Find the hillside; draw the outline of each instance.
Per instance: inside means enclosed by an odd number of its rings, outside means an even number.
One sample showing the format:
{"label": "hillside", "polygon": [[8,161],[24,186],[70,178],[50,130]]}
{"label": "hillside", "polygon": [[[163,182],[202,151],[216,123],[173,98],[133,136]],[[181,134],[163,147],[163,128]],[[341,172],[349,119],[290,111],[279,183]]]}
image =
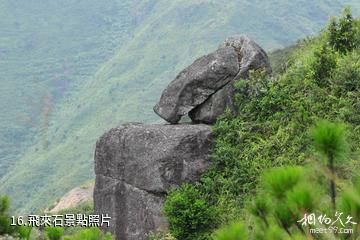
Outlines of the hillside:
{"label": "hillside", "polygon": [[[170,225],[170,232],[176,239],[189,240],[219,239],[358,239],[360,235],[358,223],[360,218],[360,170],[360,127],[360,19],[354,21],[347,9],[338,20],[334,20],[318,36],[302,40],[293,48],[285,68],[271,77],[259,71],[251,73],[249,79],[239,79],[235,85],[238,91],[234,99],[239,110],[235,117],[230,111],[219,119],[213,128],[215,136],[215,146],[213,150],[211,167],[195,185],[184,184],[169,194],[163,208]],[[357,220],[352,226],[338,225],[339,229],[349,227],[350,232],[333,231],[311,232],[314,227],[320,225],[326,229],[329,225],[314,217],[314,222],[300,225],[298,220],[324,213],[331,219],[335,216],[348,215]],[[234,222],[238,223],[234,228],[232,224],[220,231],[217,238],[212,235],[216,228],[220,228]],[[332,221],[331,226],[337,226],[336,221]]]}
{"label": "hillside", "polygon": [[[44,42],[44,47],[37,55],[20,51],[14,58],[18,61],[2,60],[8,76],[0,81],[8,84],[2,100],[5,117],[1,116],[2,128],[7,130],[1,134],[1,149],[8,151],[1,154],[0,165],[12,167],[0,174],[0,192],[9,194],[18,213],[33,211],[49,204],[67,191],[93,177],[93,154],[95,141],[105,130],[127,121],[153,122],[160,120],[152,111],[152,107],[159,97],[162,90],[177,73],[196,58],[212,50],[228,36],[239,33],[247,33],[267,50],[279,48],[296,42],[296,40],[316,33],[326,22],[330,15],[337,15],[345,3],[351,5],[355,14],[360,11],[360,4],[355,1],[342,2],[338,1],[304,1],[300,2],[274,1],[209,1],[144,1],[140,4],[135,2],[132,11],[125,11],[121,1],[104,4],[88,1],[75,2],[69,0],[70,10],[64,9],[67,14],[58,13],[57,23],[70,30],[66,34],[61,31],[57,33],[65,42],[57,42],[61,48],[56,45],[47,45],[50,41],[47,37],[39,36]],[[107,20],[106,16],[113,14],[114,28],[85,29],[84,24],[88,22],[88,18],[73,20],[79,24],[76,34],[71,31],[76,24],[70,23],[70,16],[79,16],[88,5]],[[83,69],[67,76],[69,83],[66,94],[59,94],[56,81],[52,81],[58,74],[52,59],[60,63],[67,58],[70,65],[77,63],[77,69]],[[37,12],[50,14],[41,18],[48,19],[55,16],[44,9],[28,4],[19,15],[28,17],[20,22],[28,22],[27,31],[31,33],[37,25],[28,21],[35,15],[30,10],[35,8]],[[31,124],[23,124],[18,116],[19,108],[22,112],[35,114],[35,128],[28,129]],[[44,103],[37,105],[14,94],[22,88],[25,95],[37,101],[43,99]],[[122,38],[123,30],[115,27],[130,19],[131,24],[126,31],[128,36]],[[50,1],[48,8],[57,10],[66,4],[62,1]],[[40,88],[34,73],[46,72],[47,67],[51,67],[47,75],[43,73]],[[11,16],[15,8],[9,7],[5,8],[3,2],[0,9]],[[1,43],[7,49],[11,49],[12,38]],[[68,73],[66,65],[60,65],[60,73]],[[78,38],[78,30],[83,30],[84,36],[75,41],[71,38]],[[36,67],[31,69],[22,68],[24,62]],[[27,40],[28,35],[21,32],[15,34]],[[62,39],[52,35],[45,26],[44,32],[57,39]],[[110,13],[112,3],[119,11]],[[10,59],[9,50],[1,52]],[[50,22],[47,26],[52,29],[57,25]],[[16,75],[17,69],[25,70],[22,74]],[[51,101],[51,112],[46,105]],[[1,23],[0,28],[6,28],[6,24]],[[53,102],[49,96],[57,96]],[[6,81],[11,75],[13,80]],[[29,59],[20,57],[29,55]],[[89,27],[98,26],[92,23]],[[15,143],[21,143],[19,148]]]}
{"label": "hillside", "polygon": [[[129,36],[133,27],[131,22],[125,21],[129,15],[130,6],[129,1],[122,1],[122,5],[114,1],[109,1],[105,4],[94,1],[75,1],[71,0],[59,1],[34,1],[16,0],[16,1],[0,1],[0,15],[1,19],[0,28],[2,33],[0,37],[0,79],[2,86],[0,94],[0,105],[2,110],[0,114],[0,177],[6,173],[8,167],[13,166],[20,153],[34,142],[34,136],[41,132],[45,133],[49,127],[49,120],[57,105],[78,89],[91,76],[95,73],[101,63],[107,60],[117,48],[121,46]],[[43,145],[47,145],[47,140],[44,136]]]}

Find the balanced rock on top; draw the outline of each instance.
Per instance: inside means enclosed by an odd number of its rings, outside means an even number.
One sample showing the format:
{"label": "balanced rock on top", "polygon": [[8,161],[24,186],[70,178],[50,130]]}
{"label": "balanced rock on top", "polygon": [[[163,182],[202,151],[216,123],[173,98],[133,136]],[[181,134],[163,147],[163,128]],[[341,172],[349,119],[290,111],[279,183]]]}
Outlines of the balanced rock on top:
{"label": "balanced rock on top", "polygon": [[205,101],[190,112],[189,115],[193,122],[199,122],[211,124],[215,122],[218,117],[224,112],[226,108],[229,108],[232,113],[236,115],[237,109],[233,101],[234,96],[236,92],[234,85],[235,82],[240,79],[247,79],[249,76],[249,71],[252,70],[262,69],[269,75],[272,71],[268,57],[265,51],[261,47],[248,37],[243,35],[239,35],[226,39],[225,42],[219,47],[227,47],[232,46],[238,55],[239,65],[239,73],[225,86],[212,95]]}
{"label": "balanced rock on top", "polygon": [[216,51],[198,59],[192,64],[183,70],[168,86],[163,92],[159,102],[155,105],[154,110],[160,117],[173,124],[178,122],[182,116],[188,114],[192,121],[198,123],[214,123],[219,116],[228,108],[235,114],[237,110],[233,102],[233,98],[236,91],[233,85],[235,81],[241,78],[246,79],[250,70],[264,69],[265,73],[271,73],[271,66],[266,52],[257,44],[245,35],[237,35],[227,39]]}
{"label": "balanced rock on top", "polygon": [[239,66],[237,53],[235,51],[233,47],[222,47],[212,53],[197,59],[196,61],[179,73],[175,79],[168,86],[163,92],[159,102],[154,108],[154,111],[162,118],[171,123],[177,123],[181,118],[183,116],[202,103],[218,90],[231,81],[239,71]]}

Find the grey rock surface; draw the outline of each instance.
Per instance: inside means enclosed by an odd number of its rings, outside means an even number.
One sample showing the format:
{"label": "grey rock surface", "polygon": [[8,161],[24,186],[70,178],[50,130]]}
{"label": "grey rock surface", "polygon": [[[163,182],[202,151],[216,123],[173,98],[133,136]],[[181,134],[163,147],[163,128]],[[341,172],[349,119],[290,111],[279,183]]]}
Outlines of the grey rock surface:
{"label": "grey rock surface", "polygon": [[97,141],[95,155],[95,167],[96,179],[94,193],[94,206],[96,214],[109,214],[111,218],[110,230],[118,240],[145,240],[150,232],[160,230],[167,227],[166,221],[161,214],[161,208],[165,195],[172,187],[176,187],[185,182],[193,182],[198,180],[200,176],[210,165],[209,155],[213,140],[211,129],[208,125],[198,124],[158,125],[125,124],[106,133]]}
{"label": "grey rock surface", "polygon": [[214,52],[198,59],[193,63],[182,71],[177,76],[168,86],[163,92],[159,102],[155,105],[154,110],[160,117],[171,123],[177,123],[181,118],[183,116],[202,103],[220,88],[227,84],[239,73],[239,66],[238,57],[233,47],[222,47]]}
{"label": "grey rock surface", "polygon": [[244,79],[248,78],[250,70],[264,69],[269,75],[272,71],[268,57],[265,51],[255,42],[245,35],[237,35],[226,39],[219,49],[212,53],[198,59],[192,64],[181,72],[168,86],[163,92],[159,102],[155,105],[154,110],[160,117],[171,123],[176,123],[187,113],[194,123],[202,123],[213,124],[220,115],[228,108],[235,114],[237,110],[233,101],[235,92],[234,83],[240,78]]}
{"label": "grey rock surface", "polygon": [[189,114],[190,118],[195,122],[199,122],[211,124],[215,123],[217,118],[224,112],[226,108],[229,108],[233,114],[236,114],[237,110],[233,101],[236,91],[234,85],[235,82],[241,78],[245,79],[249,77],[249,71],[252,70],[263,69],[269,75],[272,71],[271,66],[266,52],[256,43],[245,35],[239,35],[229,38],[219,47],[233,47],[238,56],[240,69],[237,75],[225,86],[219,89],[201,104],[192,110]]}
{"label": "grey rock surface", "polygon": [[240,78],[247,78],[249,70],[255,70],[261,68],[265,70],[269,75],[272,71],[269,59],[265,51],[254,41],[245,35],[236,35],[226,39],[222,45],[220,45],[220,48],[225,47],[233,47],[236,52],[237,52],[240,66],[240,70],[235,79],[236,81]]}

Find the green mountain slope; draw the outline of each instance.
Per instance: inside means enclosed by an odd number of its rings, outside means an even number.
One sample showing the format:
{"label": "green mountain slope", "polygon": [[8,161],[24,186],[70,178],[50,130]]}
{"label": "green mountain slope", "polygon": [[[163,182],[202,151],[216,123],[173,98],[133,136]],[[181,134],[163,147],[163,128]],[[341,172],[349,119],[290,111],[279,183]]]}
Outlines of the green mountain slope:
{"label": "green mountain slope", "polygon": [[50,116],[54,110],[56,104],[61,102],[65,97],[78,89],[84,81],[94,74],[100,63],[106,61],[131,33],[132,28],[131,23],[127,22],[130,6],[129,1],[123,1],[119,5],[115,0],[104,3],[93,1],[76,1],[72,0],[58,1],[36,1],[16,0],[15,1],[0,1],[0,32],[0,79],[2,86],[0,90],[0,122],[1,126],[0,135],[0,177],[7,171],[8,167],[13,165],[18,154],[33,142],[34,135],[41,131],[47,131]]}
{"label": "green mountain slope", "polygon": [[[163,0],[149,1],[134,4],[129,12],[122,12],[123,16],[119,16],[120,12],[113,13],[115,23],[121,24],[123,19],[130,20],[129,35],[123,42],[119,41],[119,47],[110,59],[105,62],[106,56],[97,62],[104,61],[92,78],[87,76],[95,71],[84,71],[81,80],[75,82],[67,93],[54,103],[50,112],[38,118],[40,122],[46,121],[44,132],[35,128],[32,141],[26,145],[27,139],[21,139],[27,147],[16,157],[17,163],[12,163],[13,159],[5,159],[7,164],[12,166],[0,180],[0,191],[10,195],[18,212],[30,212],[45,206],[70,189],[93,177],[93,154],[95,141],[103,132],[125,121],[133,121],[148,122],[161,121],[152,111],[152,107],[160,96],[162,90],[175,76],[179,71],[198,57],[214,49],[228,36],[239,33],[247,33],[268,50],[277,48],[293,43],[298,39],[316,33],[331,15],[337,15],[345,4],[351,5],[355,14],[360,11],[360,4],[355,1],[299,1],[295,2],[281,1],[220,1],[201,0],[195,1],[167,1]],[[101,52],[102,46],[95,48],[96,44],[88,44],[86,49],[82,49],[83,45],[79,43],[79,47],[74,45],[68,53],[86,54],[85,60]],[[113,38],[114,28],[107,33],[92,31],[84,31],[99,41]],[[24,93],[38,96],[39,92],[31,91],[36,88],[24,87]],[[11,119],[2,119],[2,128],[8,129]],[[4,143],[14,137],[2,137]],[[51,62],[45,58],[43,63],[52,66]],[[8,112],[6,116],[11,116],[15,119],[16,114]],[[47,68],[36,65],[39,72]],[[11,67],[6,67],[9,74],[14,72]],[[54,4],[62,5],[60,1],[50,1]],[[45,89],[51,89],[51,84],[45,84]],[[84,5],[93,1],[79,1]],[[63,20],[66,27],[67,16],[63,16]],[[22,86],[20,79],[14,86]],[[107,11],[99,10],[107,17]],[[48,54],[55,59],[57,54]],[[13,101],[10,95],[8,102]],[[27,134],[27,129],[21,128]],[[13,102],[17,106],[22,104]],[[94,8],[98,10],[95,2]],[[29,83],[37,82],[28,80]],[[27,101],[23,105],[27,107]]]}

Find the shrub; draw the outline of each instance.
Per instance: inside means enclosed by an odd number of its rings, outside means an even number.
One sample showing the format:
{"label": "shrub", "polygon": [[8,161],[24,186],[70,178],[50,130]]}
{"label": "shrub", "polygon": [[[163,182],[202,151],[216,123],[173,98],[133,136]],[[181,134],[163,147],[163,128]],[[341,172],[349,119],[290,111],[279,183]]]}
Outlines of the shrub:
{"label": "shrub", "polygon": [[0,236],[3,235],[8,234],[10,235],[14,233],[15,232],[14,228],[9,225],[11,225],[11,221],[10,217],[8,213],[10,202],[9,198],[6,196],[0,196]]}
{"label": "shrub", "polygon": [[51,240],[60,240],[62,238],[64,231],[64,229],[60,227],[59,227],[50,226],[45,228],[45,233],[48,239]]}
{"label": "shrub", "polygon": [[17,229],[17,231],[18,235],[21,240],[30,240],[30,238],[33,228],[30,226],[19,226]]}
{"label": "shrub", "polygon": [[329,83],[329,79],[332,73],[336,66],[336,58],[334,53],[333,53],[331,48],[326,47],[326,45],[322,45],[319,49],[315,50],[314,55],[314,61],[312,64],[313,78],[320,87],[325,87],[330,84]]}
{"label": "shrub", "polygon": [[199,192],[195,186],[189,185],[184,185],[182,188],[172,191],[168,196],[164,205],[164,209],[170,225],[170,233],[176,238],[183,240],[195,240],[206,239],[214,225],[216,221],[216,213],[215,209],[207,204],[205,200],[203,200]]}
{"label": "shrub", "polygon": [[247,240],[248,238],[244,225],[240,223],[234,223],[217,231],[214,236],[214,240]]}
{"label": "shrub", "polygon": [[354,21],[351,12],[349,8],[345,8],[342,17],[337,21],[334,17],[332,20],[328,28],[328,36],[329,45],[341,53],[346,53],[354,49],[356,46],[357,41],[356,37],[356,30],[354,26]]}

